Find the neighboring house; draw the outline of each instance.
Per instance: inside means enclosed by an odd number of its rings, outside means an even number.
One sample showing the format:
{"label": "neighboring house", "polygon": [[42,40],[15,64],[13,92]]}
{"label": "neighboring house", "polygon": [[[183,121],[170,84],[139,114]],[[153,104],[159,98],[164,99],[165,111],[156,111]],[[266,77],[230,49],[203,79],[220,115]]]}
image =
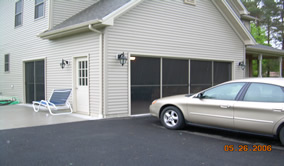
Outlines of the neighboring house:
{"label": "neighboring house", "polygon": [[[116,117],[148,113],[148,107],[152,100],[169,95],[188,93],[192,93],[228,80],[244,78],[246,73],[239,64],[246,61],[246,46],[251,50],[251,46],[256,44],[248,29],[251,17],[239,0],[120,0],[88,0],[80,1],[46,0],[27,1],[21,0],[0,0],[0,94],[7,96],[15,96],[25,103],[30,103],[34,100],[47,99],[53,89],[66,88],[73,88],[73,93],[71,98],[73,107],[76,112],[96,117]],[[119,64],[122,60],[126,60],[125,64]]]}

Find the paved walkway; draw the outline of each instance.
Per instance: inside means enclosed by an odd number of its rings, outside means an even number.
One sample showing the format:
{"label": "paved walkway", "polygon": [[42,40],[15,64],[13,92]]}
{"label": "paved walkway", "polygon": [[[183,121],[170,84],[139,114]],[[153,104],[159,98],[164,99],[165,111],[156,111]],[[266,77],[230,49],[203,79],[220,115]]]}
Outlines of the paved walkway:
{"label": "paved walkway", "polygon": [[44,111],[36,112],[33,111],[32,105],[23,104],[19,104],[19,105],[4,106],[0,106],[0,130],[27,127],[39,126],[57,124],[75,122],[88,120],[92,120],[96,119],[89,116],[88,116],[77,114],[75,113],[67,115],[62,115],[54,116],[50,115],[48,111]]}

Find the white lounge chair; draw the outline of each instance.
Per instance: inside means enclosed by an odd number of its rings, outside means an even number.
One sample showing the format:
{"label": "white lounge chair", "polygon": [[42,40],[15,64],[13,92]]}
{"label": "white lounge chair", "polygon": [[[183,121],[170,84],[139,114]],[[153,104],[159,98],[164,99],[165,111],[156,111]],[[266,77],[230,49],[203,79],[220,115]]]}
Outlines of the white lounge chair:
{"label": "white lounge chair", "polygon": [[[71,106],[69,102],[68,103],[68,99],[71,93],[72,89],[56,89],[58,90],[53,90],[51,95],[49,99],[50,100],[33,101],[33,108],[35,112],[37,112],[39,111],[41,106],[42,106],[46,107],[49,111],[51,115],[56,115],[71,114],[73,111]],[[62,109],[60,108],[70,109],[70,111],[66,112],[56,113],[52,112],[52,108],[54,110],[59,110],[59,108]]]}

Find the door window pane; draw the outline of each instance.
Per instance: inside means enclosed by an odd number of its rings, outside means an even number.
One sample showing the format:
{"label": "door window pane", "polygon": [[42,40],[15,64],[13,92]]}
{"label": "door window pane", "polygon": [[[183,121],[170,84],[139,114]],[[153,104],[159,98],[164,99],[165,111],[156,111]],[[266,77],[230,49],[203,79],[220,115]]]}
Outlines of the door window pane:
{"label": "door window pane", "polygon": [[221,85],[214,88],[208,90],[203,93],[203,97],[207,99],[227,100],[235,100],[236,97],[241,89],[244,85],[246,83],[231,83],[229,84]]}
{"label": "door window pane", "polygon": [[278,86],[268,84],[256,83],[252,83],[248,89],[245,96],[244,97],[244,101],[263,102],[284,102],[284,95],[283,88]]}
{"label": "door window pane", "polygon": [[78,61],[78,86],[88,86],[88,73],[87,62],[89,61]]}

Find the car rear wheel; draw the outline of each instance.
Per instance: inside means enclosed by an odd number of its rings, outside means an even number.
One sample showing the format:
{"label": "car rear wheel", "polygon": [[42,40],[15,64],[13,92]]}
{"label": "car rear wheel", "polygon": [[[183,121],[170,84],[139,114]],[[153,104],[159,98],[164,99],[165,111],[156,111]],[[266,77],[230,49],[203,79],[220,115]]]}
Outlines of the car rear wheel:
{"label": "car rear wheel", "polygon": [[160,120],[163,125],[164,126],[169,129],[173,129],[178,130],[176,129],[181,129],[183,128],[185,124],[183,115],[179,109],[175,107],[171,106],[164,108],[161,114]]}
{"label": "car rear wheel", "polygon": [[279,134],[279,138],[283,146],[284,144],[284,125],[280,130]]}

